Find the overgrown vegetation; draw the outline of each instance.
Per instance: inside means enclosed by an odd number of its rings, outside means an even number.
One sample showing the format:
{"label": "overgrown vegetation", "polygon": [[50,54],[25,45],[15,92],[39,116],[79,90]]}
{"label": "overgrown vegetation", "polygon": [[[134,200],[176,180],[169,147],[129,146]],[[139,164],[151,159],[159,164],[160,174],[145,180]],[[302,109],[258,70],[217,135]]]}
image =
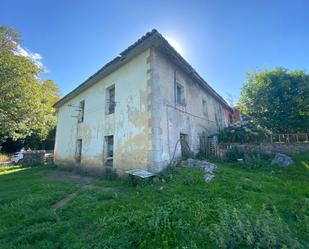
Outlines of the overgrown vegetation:
{"label": "overgrown vegetation", "polygon": [[242,89],[239,104],[241,112],[247,116],[252,122],[268,129],[274,132],[293,133],[298,131],[307,132],[309,125],[309,75],[303,70],[289,71],[283,68],[277,68],[271,71],[265,69],[259,72],[248,73],[246,81]]}
{"label": "overgrown vegetation", "polygon": [[264,205],[258,213],[252,211],[252,207],[249,205],[245,205],[240,208],[242,209],[232,206],[223,206],[218,209],[222,211],[218,213],[220,222],[220,223],[212,225],[211,236],[215,239],[216,243],[219,248],[294,248],[299,248],[302,246],[295,240],[286,223],[282,220],[275,207],[265,207]]}
{"label": "overgrown vegetation", "polygon": [[227,151],[224,158],[219,160],[226,162],[238,162],[240,166],[251,169],[269,168],[270,166],[271,161],[274,155],[267,154],[260,151],[247,151],[245,152],[241,149],[234,145],[231,149],[227,150]]}
{"label": "overgrown vegetation", "polygon": [[[119,179],[102,179],[84,187],[68,182],[60,182],[46,178],[49,172],[60,169],[48,167],[22,168],[16,166],[0,168],[0,244],[2,248],[170,248],[309,248],[309,242],[309,170],[306,166],[309,162],[309,154],[295,156],[296,165],[282,170],[271,170],[249,169],[241,167],[236,163],[219,163],[215,178],[210,184],[203,181],[203,172],[197,169],[177,167],[169,168],[160,175],[160,180],[133,185]],[[75,198],[57,211],[51,211],[51,206],[72,192],[79,192]]]}
{"label": "overgrown vegetation", "polygon": [[255,143],[265,141],[267,140],[267,130],[263,129],[260,127],[248,121],[244,121],[246,122],[241,122],[233,124],[230,126],[223,129],[219,132],[218,138],[221,143]]}

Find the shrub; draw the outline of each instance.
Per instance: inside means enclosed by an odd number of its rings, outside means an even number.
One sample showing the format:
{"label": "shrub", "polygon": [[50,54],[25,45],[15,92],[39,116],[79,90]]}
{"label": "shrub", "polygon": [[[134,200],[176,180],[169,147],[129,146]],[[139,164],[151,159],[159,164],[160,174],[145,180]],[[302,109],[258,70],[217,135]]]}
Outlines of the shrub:
{"label": "shrub", "polygon": [[300,248],[299,243],[293,239],[292,235],[287,226],[279,216],[275,208],[272,209],[272,211],[268,210],[264,207],[257,213],[253,212],[249,205],[239,208],[234,208],[224,205],[218,211],[219,221],[217,224],[213,224],[210,232],[210,236],[214,241],[218,248]]}
{"label": "shrub", "polygon": [[229,150],[228,150],[225,156],[225,159],[224,160],[228,162],[235,162],[238,160],[236,159],[243,158],[244,156],[244,152],[238,148],[237,147],[233,147]]}
{"label": "shrub", "polygon": [[240,123],[236,123],[232,125],[221,130],[218,136],[219,142],[228,143],[242,143],[259,142],[263,141],[267,139],[267,132],[266,130],[247,121]]}
{"label": "shrub", "polygon": [[254,152],[245,153],[244,156],[244,162],[243,166],[247,167],[245,168],[256,169],[263,168],[271,166],[270,165],[270,156],[264,153],[254,151]]}
{"label": "shrub", "polygon": [[229,150],[228,150],[225,156],[224,161],[231,162],[237,162],[237,159],[243,158],[243,162],[241,165],[246,168],[253,169],[258,169],[268,167],[270,166],[270,159],[271,159],[270,155],[264,153],[259,151],[248,151],[246,152],[242,150],[237,147],[233,147]]}

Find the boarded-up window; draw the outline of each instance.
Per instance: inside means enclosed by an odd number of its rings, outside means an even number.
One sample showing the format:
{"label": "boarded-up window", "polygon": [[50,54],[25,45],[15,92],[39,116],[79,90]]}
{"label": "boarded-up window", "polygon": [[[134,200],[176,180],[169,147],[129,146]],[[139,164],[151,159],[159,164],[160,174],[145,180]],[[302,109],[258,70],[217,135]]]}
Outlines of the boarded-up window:
{"label": "boarded-up window", "polygon": [[115,87],[114,85],[110,87],[107,90],[107,114],[111,114],[115,112]]}
{"label": "boarded-up window", "polygon": [[108,166],[112,167],[113,165],[113,159],[114,141],[113,136],[105,136],[106,152],[106,156],[105,165]]}
{"label": "boarded-up window", "polygon": [[78,122],[80,123],[84,121],[84,113],[85,105],[85,101],[83,101],[85,100],[81,101],[79,105],[79,109]]}
{"label": "boarded-up window", "polygon": [[77,139],[76,146],[75,158],[77,163],[80,163],[81,162],[82,152],[82,139]]}

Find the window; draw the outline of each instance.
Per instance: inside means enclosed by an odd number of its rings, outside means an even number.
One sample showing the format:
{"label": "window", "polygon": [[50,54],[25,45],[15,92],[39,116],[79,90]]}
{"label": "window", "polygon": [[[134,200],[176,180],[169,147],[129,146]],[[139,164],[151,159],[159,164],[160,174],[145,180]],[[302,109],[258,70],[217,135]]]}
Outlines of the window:
{"label": "window", "polygon": [[112,86],[107,89],[107,114],[111,114],[115,112],[115,86]]}
{"label": "window", "polygon": [[179,84],[177,84],[176,89],[176,103],[180,105],[184,105],[185,104],[184,93],[184,87]]}
{"label": "window", "polygon": [[208,118],[208,110],[207,101],[206,100],[202,100],[202,102],[203,112],[204,116]]}
{"label": "window", "polygon": [[80,163],[81,162],[82,150],[82,139],[77,139],[76,146],[76,150],[75,155],[76,163]]}
{"label": "window", "polygon": [[84,115],[85,101],[83,101],[85,100],[81,101],[79,105],[79,109],[78,122],[81,123],[84,121]]}
{"label": "window", "polygon": [[224,112],[221,105],[219,105],[218,108],[219,122],[219,127],[222,128],[224,124],[223,122]]}
{"label": "window", "polygon": [[113,136],[105,136],[106,151],[106,155],[105,166],[109,166],[112,167],[113,165],[113,148],[114,146],[113,139],[114,141]]}

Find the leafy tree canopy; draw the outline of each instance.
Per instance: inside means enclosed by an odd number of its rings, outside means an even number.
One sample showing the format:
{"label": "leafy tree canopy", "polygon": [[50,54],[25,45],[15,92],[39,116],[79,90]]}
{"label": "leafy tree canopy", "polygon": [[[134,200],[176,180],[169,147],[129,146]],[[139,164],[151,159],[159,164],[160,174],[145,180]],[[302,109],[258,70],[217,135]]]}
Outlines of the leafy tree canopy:
{"label": "leafy tree canopy", "polygon": [[303,70],[288,71],[287,69],[281,68],[277,68],[273,71],[263,70],[259,72],[248,73],[246,81],[242,89],[239,103],[240,111],[244,114],[253,122],[275,132],[284,132],[288,133],[308,130],[309,126],[309,75]]}
{"label": "leafy tree canopy", "polygon": [[12,29],[7,27],[0,27],[0,144],[8,138],[15,140],[22,139],[34,134],[41,139],[45,139],[50,130],[53,129],[56,123],[56,119],[54,114],[55,110],[52,106],[59,98],[59,89],[53,81],[49,80],[42,80],[38,77],[42,70],[32,59],[17,53],[20,46],[20,37],[18,33]]}

